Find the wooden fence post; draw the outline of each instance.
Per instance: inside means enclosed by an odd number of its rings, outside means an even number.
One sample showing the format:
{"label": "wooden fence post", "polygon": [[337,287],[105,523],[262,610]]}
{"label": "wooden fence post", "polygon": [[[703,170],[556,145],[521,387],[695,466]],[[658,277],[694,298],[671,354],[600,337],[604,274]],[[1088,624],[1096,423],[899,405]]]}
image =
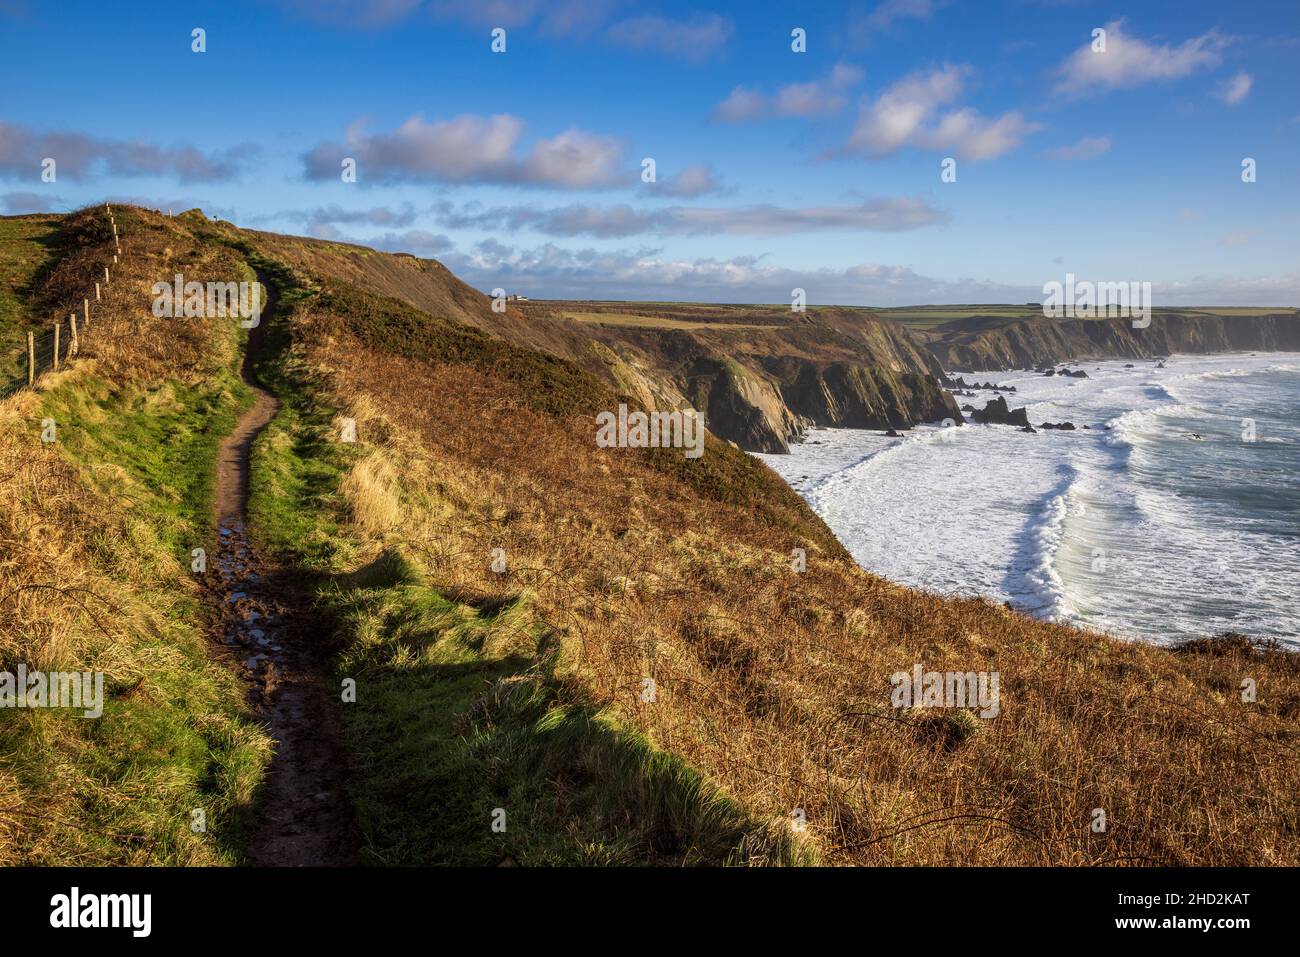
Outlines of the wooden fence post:
{"label": "wooden fence post", "polygon": [[70,315],[70,328],[71,332],[69,348],[69,357],[76,355],[79,350],[78,336],[75,312]]}
{"label": "wooden fence post", "polygon": [[57,372],[59,365],[59,343],[60,323],[56,322],[54,327],[53,340],[54,345],[53,354],[53,369]]}
{"label": "wooden fence post", "polygon": [[88,297],[83,298],[83,305],[84,325],[89,328],[90,322],[89,301]]}
{"label": "wooden fence post", "polygon": [[109,283],[109,270],[107,266],[104,269],[104,282],[105,288]]}
{"label": "wooden fence post", "polygon": [[96,300],[97,302],[101,301],[101,287],[99,282],[95,283]]}
{"label": "wooden fence post", "polygon": [[27,335],[28,359],[28,382],[29,388],[34,387],[35,377],[35,366],[36,362],[35,353],[35,340],[34,331],[28,330]]}

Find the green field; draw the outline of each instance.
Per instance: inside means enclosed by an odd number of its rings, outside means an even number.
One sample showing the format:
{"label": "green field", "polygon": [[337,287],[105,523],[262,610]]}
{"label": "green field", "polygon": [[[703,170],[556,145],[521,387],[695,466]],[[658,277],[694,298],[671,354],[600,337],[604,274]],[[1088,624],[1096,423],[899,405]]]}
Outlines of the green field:
{"label": "green field", "polygon": [[[772,328],[790,325],[793,316],[787,304],[737,304],[637,301],[532,300],[523,305],[525,311],[534,314],[557,315],[588,324],[649,329],[707,329],[714,330]],[[928,330],[953,321],[977,316],[1022,319],[1042,317],[1042,306],[1038,303],[1008,304],[938,304],[897,307],[837,306],[809,305],[807,311],[811,316],[822,310],[857,312],[892,321],[917,330]],[[1160,313],[1244,317],[1295,312],[1291,307],[1264,307],[1208,306],[1201,307],[1159,308]]]}
{"label": "green field", "polygon": [[713,322],[676,319],[664,316],[653,316],[615,312],[566,312],[562,314],[567,318],[586,323],[625,327],[668,329],[705,329],[722,330],[761,329],[772,328],[771,324],[731,322]]}

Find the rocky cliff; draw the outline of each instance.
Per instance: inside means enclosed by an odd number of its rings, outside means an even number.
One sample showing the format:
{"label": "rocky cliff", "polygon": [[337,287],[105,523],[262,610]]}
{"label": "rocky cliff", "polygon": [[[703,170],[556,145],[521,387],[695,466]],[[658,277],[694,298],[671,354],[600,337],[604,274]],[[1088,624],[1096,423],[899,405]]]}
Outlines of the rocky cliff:
{"label": "rocky cliff", "polygon": [[1239,351],[1300,351],[1300,315],[1293,311],[1247,316],[1224,316],[1194,311],[1155,312],[1147,328],[1134,328],[1132,318],[1059,320],[1045,318],[1011,319],[978,316],[949,323],[921,335],[944,368],[951,370],[987,371],[1037,367],[1069,361],[1115,358],[1150,358],[1177,353],[1205,353]]}
{"label": "rocky cliff", "polygon": [[[659,405],[671,406],[685,402],[704,411],[709,430],[749,451],[784,452],[808,425],[863,428],[909,428],[922,421],[963,420],[951,395],[941,387],[942,369],[933,355],[906,328],[857,310],[816,310],[787,325],[757,323],[730,328],[660,329],[593,327],[592,334],[608,354],[609,374],[620,382],[635,383],[635,395],[651,394]],[[757,320],[773,318],[755,306]],[[790,322],[787,309],[778,321]]]}

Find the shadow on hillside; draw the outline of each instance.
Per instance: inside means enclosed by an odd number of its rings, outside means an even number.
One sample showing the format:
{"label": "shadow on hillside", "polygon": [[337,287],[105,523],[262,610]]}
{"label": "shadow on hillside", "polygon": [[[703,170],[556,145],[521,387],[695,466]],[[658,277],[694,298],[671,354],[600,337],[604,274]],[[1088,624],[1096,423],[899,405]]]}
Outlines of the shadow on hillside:
{"label": "shadow on hillside", "polygon": [[357,677],[357,706],[343,709],[354,773],[351,789],[363,838],[363,858],[384,865],[476,865],[789,863],[798,851],[749,818],[737,804],[716,791],[683,762],[617,725],[568,690],[534,649],[541,637],[521,597],[458,592],[455,598],[427,586],[410,583],[409,571],[387,553],[354,572],[336,577],[320,594],[340,631],[342,673]]}

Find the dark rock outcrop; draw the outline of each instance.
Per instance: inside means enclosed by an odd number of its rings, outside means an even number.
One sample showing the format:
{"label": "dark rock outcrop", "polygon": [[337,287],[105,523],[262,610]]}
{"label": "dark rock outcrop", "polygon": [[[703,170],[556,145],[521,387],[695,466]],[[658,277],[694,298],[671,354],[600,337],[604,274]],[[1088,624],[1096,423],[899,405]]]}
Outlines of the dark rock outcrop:
{"label": "dark rock outcrop", "polygon": [[1025,408],[1010,410],[1004,396],[998,396],[986,404],[984,409],[973,413],[970,420],[979,424],[1002,424],[1019,426],[1032,431]]}
{"label": "dark rock outcrop", "polygon": [[[1015,386],[999,386],[987,381],[983,383],[969,383],[965,382],[964,378],[959,376],[954,380],[950,380],[950,385],[957,390],[975,390],[975,389],[998,392],[1015,393],[1017,390]],[[963,394],[973,395],[973,392],[968,391]]]}

